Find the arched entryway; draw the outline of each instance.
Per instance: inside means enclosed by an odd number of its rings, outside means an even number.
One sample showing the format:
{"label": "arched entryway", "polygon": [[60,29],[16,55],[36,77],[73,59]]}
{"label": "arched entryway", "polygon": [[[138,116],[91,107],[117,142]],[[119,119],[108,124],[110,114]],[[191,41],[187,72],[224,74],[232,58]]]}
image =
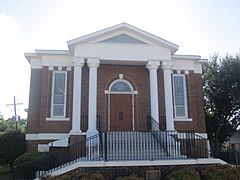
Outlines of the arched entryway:
{"label": "arched entryway", "polygon": [[108,94],[108,130],[111,131],[133,131],[134,129],[134,95],[138,92],[134,91],[133,87],[130,82],[124,79],[117,79],[110,84],[109,89],[107,92]]}

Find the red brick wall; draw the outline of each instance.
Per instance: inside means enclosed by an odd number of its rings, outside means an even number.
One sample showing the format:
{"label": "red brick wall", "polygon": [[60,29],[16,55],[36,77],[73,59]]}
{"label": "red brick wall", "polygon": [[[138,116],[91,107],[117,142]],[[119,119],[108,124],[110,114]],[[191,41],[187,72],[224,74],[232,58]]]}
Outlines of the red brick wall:
{"label": "red brick wall", "polygon": [[40,113],[39,109],[40,111],[41,86],[41,78],[42,70],[40,69],[32,69],[31,72],[31,78],[30,83],[31,81],[30,87],[29,104],[29,108],[27,126],[27,133],[38,133],[39,131],[39,127]]}
{"label": "red brick wall", "polygon": [[204,133],[206,132],[205,119],[204,108],[203,99],[202,80],[202,75],[200,74],[195,73],[191,70],[190,73],[186,75],[187,97],[188,103],[188,110],[189,118],[192,118],[193,121],[189,122],[176,122],[175,120],[175,128],[178,130],[194,130],[195,132]]}
{"label": "red brick wall", "polygon": [[[115,80],[119,78],[119,74],[124,74],[124,79],[128,80],[138,92],[134,99],[135,113],[135,130],[146,130],[147,124],[147,120],[146,116],[150,114],[150,95],[149,72],[145,66],[129,65],[105,65],[101,64],[98,69],[97,78],[98,87],[97,90],[97,115],[99,115],[101,119],[101,127],[103,130],[107,130],[108,121],[107,102],[107,95],[103,92],[108,89],[110,84]],[[50,117],[51,103],[52,77],[52,72],[46,66],[41,69],[32,69],[31,76],[30,92],[29,109],[27,131],[28,134],[33,133],[68,133],[71,129],[72,107],[73,75],[73,71],[68,71],[67,94],[67,101],[66,116],[71,119],[68,121],[46,121],[46,117]],[[175,126],[176,130],[195,130],[195,132],[205,132],[205,121],[203,105],[202,80],[201,74],[196,74],[190,70],[190,73],[186,76],[188,100],[188,109],[189,117],[194,120],[191,122],[175,122]],[[89,70],[86,64],[82,69],[82,94],[81,115],[83,116],[81,124],[83,132],[87,130],[88,100]],[[161,130],[165,129],[165,114],[164,93],[163,70],[158,70],[159,111]],[[62,68],[66,71],[66,66]]]}

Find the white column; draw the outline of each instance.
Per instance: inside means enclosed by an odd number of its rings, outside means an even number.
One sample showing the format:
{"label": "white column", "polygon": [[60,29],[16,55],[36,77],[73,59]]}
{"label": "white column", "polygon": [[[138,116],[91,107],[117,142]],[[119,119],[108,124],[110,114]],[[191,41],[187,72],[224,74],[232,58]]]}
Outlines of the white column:
{"label": "white column", "polygon": [[88,124],[87,137],[89,137],[98,134],[98,132],[96,126],[97,120],[96,122],[97,110],[97,68],[98,68],[100,63],[99,59],[95,58],[88,58],[87,62],[89,69],[89,93],[88,118]]}
{"label": "white column", "polygon": [[161,62],[153,60],[155,61],[148,61],[147,66],[146,64],[146,68],[150,69],[149,70],[150,82],[150,92],[151,110],[151,114],[152,118],[156,120],[159,124],[159,114],[158,97],[158,89],[157,74],[157,70]]}
{"label": "white column", "polygon": [[81,132],[80,126],[81,124],[81,90],[82,72],[82,68],[84,64],[84,59],[79,57],[74,57],[72,62],[74,66],[74,72],[73,89],[73,104],[72,121],[72,128],[70,132],[71,135],[79,135]]}
{"label": "white column", "polygon": [[171,76],[172,70],[171,71],[172,63],[168,62],[164,63],[163,64],[164,80],[164,84],[165,102],[166,120],[166,129],[169,130],[175,130],[174,126],[173,111],[173,102],[172,85],[172,80]]}

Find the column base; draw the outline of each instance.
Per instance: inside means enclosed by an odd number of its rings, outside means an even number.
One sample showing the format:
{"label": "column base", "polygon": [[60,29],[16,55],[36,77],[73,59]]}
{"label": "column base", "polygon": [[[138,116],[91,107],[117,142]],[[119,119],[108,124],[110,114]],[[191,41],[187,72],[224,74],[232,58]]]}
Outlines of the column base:
{"label": "column base", "polygon": [[87,130],[86,138],[87,136],[87,138],[98,134],[100,133],[96,130]]}
{"label": "column base", "polygon": [[69,133],[71,135],[82,135],[82,131],[80,130],[76,130],[72,129]]}

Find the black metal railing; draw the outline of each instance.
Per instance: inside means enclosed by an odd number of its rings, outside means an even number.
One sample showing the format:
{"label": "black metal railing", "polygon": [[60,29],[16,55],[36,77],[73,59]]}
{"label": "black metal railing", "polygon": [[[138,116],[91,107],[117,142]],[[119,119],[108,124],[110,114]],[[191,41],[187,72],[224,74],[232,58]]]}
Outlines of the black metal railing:
{"label": "black metal railing", "polygon": [[147,132],[139,132],[135,131],[123,132],[119,131],[103,133],[103,158],[105,161],[126,160],[151,160],[174,159],[199,158],[205,158],[209,156],[207,140],[191,132],[162,131],[158,130],[154,130],[153,132],[145,131]]}
{"label": "black metal railing", "polygon": [[36,169],[37,173],[37,177],[48,174],[51,172],[80,161],[96,161],[135,160],[151,160],[174,159],[199,158],[205,158],[209,156],[207,140],[191,131],[184,131],[180,132],[174,131],[161,131],[160,128],[159,123],[150,117],[148,118],[147,131],[119,131],[101,132],[100,119],[99,116],[97,125],[99,133],[86,139],[84,137],[80,142],[72,144],[63,140],[62,140],[57,143],[63,143],[56,147],[50,147],[50,152],[47,158],[41,161],[40,165]]}
{"label": "black metal railing", "polygon": [[231,165],[239,167],[240,165],[240,152],[233,149],[228,148],[224,147],[226,148],[221,148],[221,149],[217,151],[212,154],[214,158],[218,158],[223,160],[229,164],[231,164]]}
{"label": "black metal railing", "polygon": [[[90,137],[82,140],[82,141],[72,144],[70,144],[68,148],[63,148],[63,152],[59,151],[59,148],[57,148],[57,152],[54,152],[54,149],[51,153],[49,153],[54,155],[50,160],[50,167],[48,167],[48,170],[55,169],[55,170],[74,163],[81,161],[97,161],[102,159],[101,142],[100,144],[99,133],[95,135]],[[39,177],[50,172],[48,171],[43,171],[45,172],[39,171]]]}
{"label": "black metal railing", "polygon": [[208,143],[207,139],[204,138],[196,134],[192,131],[170,131],[168,130],[164,131],[160,131],[160,126],[158,122],[153,118],[150,116],[148,116],[148,129],[152,134],[154,138],[158,140],[162,147],[166,150],[167,154],[170,158],[198,158],[209,157],[209,150]]}

